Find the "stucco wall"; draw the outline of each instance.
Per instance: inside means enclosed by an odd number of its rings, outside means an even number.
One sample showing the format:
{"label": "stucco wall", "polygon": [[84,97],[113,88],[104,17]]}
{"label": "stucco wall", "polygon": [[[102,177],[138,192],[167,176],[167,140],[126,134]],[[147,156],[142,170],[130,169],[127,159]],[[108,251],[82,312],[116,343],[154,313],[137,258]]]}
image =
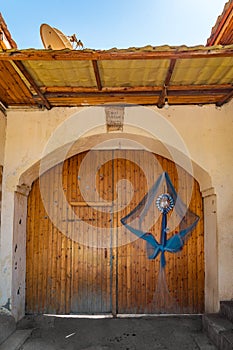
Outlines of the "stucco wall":
{"label": "stucco wall", "polygon": [[[233,152],[232,132],[233,128],[233,101],[219,109],[214,106],[189,106],[171,107],[167,110],[163,109],[159,110],[155,107],[147,108],[127,108],[125,114],[125,121],[134,124],[123,127],[125,132],[149,135],[154,134],[163,143],[169,144],[183,153],[185,147],[193,161],[206,171],[210,176],[217,197],[217,210],[218,250],[219,258],[218,262],[220,299],[231,299],[233,295],[233,277],[232,273],[233,259],[233,245],[232,224],[233,214],[231,209],[233,194],[233,178],[231,174],[233,170],[232,156]],[[98,107],[90,108],[56,108],[49,111],[8,111],[6,138],[4,170],[3,187],[2,229],[1,244],[2,282],[0,288],[0,305],[5,304],[11,294],[13,225],[14,219],[14,194],[22,174],[40,159],[47,151],[51,151],[65,144],[78,138],[85,133],[89,135],[105,133],[105,116],[102,108]],[[165,127],[157,121],[159,116],[164,116],[163,120]],[[174,137],[174,131],[179,135],[182,142]],[[148,113],[151,115],[156,113],[156,118],[146,117]],[[74,115],[73,122],[69,123],[69,117]]]}
{"label": "stucco wall", "polygon": [[3,165],[4,158],[4,154],[5,138],[6,121],[6,118],[0,110],[0,165]]}
{"label": "stucco wall", "polygon": [[213,186],[215,190],[217,199],[217,218],[218,246],[219,260],[218,264],[219,274],[219,292],[220,300],[229,299],[233,298],[233,276],[232,272],[233,266],[233,236],[232,231],[233,213],[232,209],[233,187],[233,179],[232,175],[233,169],[233,163],[232,159],[233,149],[233,142],[232,138],[233,126],[233,102],[224,106],[219,110],[213,106],[209,107],[202,107],[176,108],[168,112],[170,116],[170,120],[179,131],[183,138],[187,146],[194,161],[195,161],[208,172],[211,177]]}
{"label": "stucco wall", "polygon": [[4,114],[0,111],[0,235],[1,233],[1,219],[2,193],[2,181],[3,169],[4,157],[5,141],[6,123],[6,118]]}

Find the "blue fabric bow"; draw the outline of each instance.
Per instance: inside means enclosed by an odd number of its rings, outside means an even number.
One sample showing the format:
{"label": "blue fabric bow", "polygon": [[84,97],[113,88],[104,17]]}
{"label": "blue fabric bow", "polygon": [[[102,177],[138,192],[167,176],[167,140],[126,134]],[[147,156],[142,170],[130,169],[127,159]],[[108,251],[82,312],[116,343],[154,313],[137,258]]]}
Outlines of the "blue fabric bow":
{"label": "blue fabric bow", "polygon": [[143,205],[144,209],[139,218],[139,223],[142,222],[144,216],[148,208],[151,204],[155,197],[162,182],[162,181],[166,181],[167,188],[173,199],[176,204],[177,209],[181,218],[183,218],[187,210],[187,208],[178,196],[175,190],[167,173],[165,171],[158,179],[152,188],[148,193],[133,211],[123,218],[121,219],[121,223],[131,232],[147,242],[148,250],[153,252],[147,255],[149,259],[155,259],[161,252],[161,256],[160,263],[162,268],[166,266],[165,252],[175,253],[179,252],[182,248],[184,244],[184,240],[186,235],[193,230],[199,220],[199,216],[191,212],[192,216],[192,223],[188,225],[188,227],[184,228],[178,233],[167,239],[167,215],[166,211],[163,211],[162,216],[162,220],[160,242],[158,242],[151,232],[144,232],[140,229],[135,228],[127,223],[128,219],[134,216],[138,209]]}

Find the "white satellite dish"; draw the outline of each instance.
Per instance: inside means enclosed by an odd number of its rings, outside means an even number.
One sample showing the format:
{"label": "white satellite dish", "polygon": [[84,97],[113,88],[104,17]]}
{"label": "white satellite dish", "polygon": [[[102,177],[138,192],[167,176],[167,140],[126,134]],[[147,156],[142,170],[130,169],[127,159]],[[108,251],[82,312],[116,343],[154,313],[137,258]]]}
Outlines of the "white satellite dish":
{"label": "white satellite dish", "polygon": [[[61,50],[66,48],[73,49],[73,47],[71,43],[71,39],[65,35],[59,30],[50,26],[47,24],[42,24],[40,27],[40,34],[43,44],[45,48],[46,49]],[[75,38],[77,37],[74,34]]]}

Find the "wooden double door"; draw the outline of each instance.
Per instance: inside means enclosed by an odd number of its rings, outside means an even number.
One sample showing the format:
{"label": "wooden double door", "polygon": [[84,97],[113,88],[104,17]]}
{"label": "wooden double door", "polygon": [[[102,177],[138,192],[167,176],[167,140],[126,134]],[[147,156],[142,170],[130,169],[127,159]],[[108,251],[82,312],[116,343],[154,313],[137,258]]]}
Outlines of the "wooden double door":
{"label": "wooden double door", "polygon": [[[50,169],[34,182],[28,200],[27,233],[26,313],[89,314],[124,314],[168,312],[187,313],[198,313],[204,311],[204,246],[202,200],[198,184],[187,172],[179,168],[179,177],[177,171],[178,167],[171,161],[143,150],[97,150],[79,154]],[[180,253],[172,254],[167,253],[165,274],[159,273],[160,269],[159,259],[148,260],[145,241],[138,238],[122,226],[120,219],[135,208],[157,179],[162,171],[166,171],[183,200],[187,199],[188,188],[193,185],[189,208],[201,217],[199,222]],[[159,239],[161,222],[157,219],[149,230]]]}

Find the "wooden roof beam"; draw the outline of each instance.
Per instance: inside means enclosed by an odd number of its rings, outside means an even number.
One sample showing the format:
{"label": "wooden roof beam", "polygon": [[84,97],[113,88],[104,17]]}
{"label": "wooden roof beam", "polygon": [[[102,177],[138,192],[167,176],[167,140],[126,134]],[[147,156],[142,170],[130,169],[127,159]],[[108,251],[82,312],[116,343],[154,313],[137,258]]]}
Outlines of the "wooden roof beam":
{"label": "wooden roof beam", "polygon": [[230,100],[233,96],[233,89],[232,87],[232,91],[227,94],[221,99],[216,103],[216,106],[220,107],[224,104],[230,101]]}
{"label": "wooden roof beam", "polygon": [[170,61],[170,64],[167,73],[164,83],[163,89],[159,99],[158,106],[160,108],[162,108],[163,107],[165,103],[165,99],[167,94],[167,88],[170,82],[174,69],[176,62],[175,58]]}
{"label": "wooden roof beam", "polygon": [[[107,91],[103,90],[101,91],[92,91],[87,92],[77,91],[70,91],[48,92],[44,95],[46,95],[47,99],[54,98],[82,97],[102,96],[103,97],[122,95],[129,96],[136,96],[140,97],[147,96],[161,97],[161,90],[159,91],[150,90],[146,91],[120,91],[122,90],[116,91]],[[217,95],[222,96],[225,92],[225,96],[229,95],[233,92],[228,89],[225,91],[221,89],[215,89],[210,90],[208,89],[206,90],[171,90],[169,96],[173,99],[177,97],[188,96],[206,96]]]}
{"label": "wooden roof beam", "polygon": [[100,90],[101,92],[102,88],[102,85],[100,76],[99,71],[98,64],[97,60],[93,60],[92,62],[95,75],[97,86],[99,91]]}
{"label": "wooden roof beam", "polygon": [[7,115],[6,110],[7,112],[7,107],[1,100],[0,102],[0,111],[6,116]]}
{"label": "wooden roof beam", "polygon": [[[143,86],[121,87],[103,87],[100,92],[97,87],[82,87],[60,86],[44,86],[40,88],[42,93],[71,93],[80,93],[78,92],[87,93],[94,93],[107,92],[111,93],[118,92],[147,92],[156,93],[156,95],[160,95],[162,90],[162,86]],[[175,93],[180,91],[183,92],[192,90],[192,92],[199,91],[206,91],[204,92],[213,91],[219,91],[221,90],[223,94],[232,90],[232,84],[213,84],[211,85],[169,85],[169,91],[172,95],[173,90]]]}
{"label": "wooden roof beam", "polygon": [[233,45],[228,46],[230,47],[211,49],[208,47],[200,49],[196,49],[182,50],[178,48],[176,49],[164,50],[132,51],[123,50],[115,51],[91,51],[61,50],[63,51],[55,50],[23,50],[21,51],[17,50],[13,51],[11,50],[4,52],[0,52],[0,60],[11,61],[22,61],[26,60],[49,61],[59,60],[63,61],[70,60],[80,61],[91,60],[134,60],[157,59],[182,59],[199,58],[222,57],[233,57]]}
{"label": "wooden roof beam", "polygon": [[25,68],[21,61],[14,61],[14,63],[26,79],[31,85],[40,98],[42,102],[42,103],[48,110],[51,109],[50,103],[49,102],[40,90],[39,88],[29,73]]}

